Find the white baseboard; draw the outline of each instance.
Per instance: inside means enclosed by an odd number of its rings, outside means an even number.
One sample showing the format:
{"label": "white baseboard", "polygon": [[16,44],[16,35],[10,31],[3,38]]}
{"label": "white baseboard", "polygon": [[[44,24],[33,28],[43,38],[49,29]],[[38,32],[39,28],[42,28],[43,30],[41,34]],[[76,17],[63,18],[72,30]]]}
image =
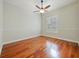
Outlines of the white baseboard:
{"label": "white baseboard", "polygon": [[[53,38],[55,38],[67,41],[72,42],[78,43],[79,45],[79,42],[77,41],[66,39],[65,39],[58,37],[46,35],[42,35],[38,34],[39,35],[28,36],[30,37],[22,38],[17,40],[6,42],[2,43],[4,44],[2,45],[7,44],[19,41],[32,38],[40,36],[45,36]],[[1,49],[2,49],[2,48],[1,47]]]}
{"label": "white baseboard", "polygon": [[32,38],[40,36],[40,34],[36,35],[35,35],[23,38],[16,40],[7,42],[3,42],[3,45],[8,44],[19,41]]}
{"label": "white baseboard", "polygon": [[78,43],[79,46],[79,42],[77,41],[66,39],[65,39],[58,37],[46,35],[42,35],[40,36],[45,36],[58,39],[65,40],[66,41]]}

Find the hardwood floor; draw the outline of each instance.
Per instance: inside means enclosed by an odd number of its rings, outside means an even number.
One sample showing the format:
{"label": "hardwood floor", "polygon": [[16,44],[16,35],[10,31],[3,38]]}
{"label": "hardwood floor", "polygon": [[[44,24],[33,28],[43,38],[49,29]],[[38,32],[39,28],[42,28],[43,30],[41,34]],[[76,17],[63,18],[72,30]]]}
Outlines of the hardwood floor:
{"label": "hardwood floor", "polygon": [[3,58],[79,58],[79,47],[77,43],[69,42],[66,41],[53,38],[46,37],[42,36],[34,38],[32,38],[28,40],[25,40],[13,43],[9,44],[3,46],[3,48],[1,56]]}

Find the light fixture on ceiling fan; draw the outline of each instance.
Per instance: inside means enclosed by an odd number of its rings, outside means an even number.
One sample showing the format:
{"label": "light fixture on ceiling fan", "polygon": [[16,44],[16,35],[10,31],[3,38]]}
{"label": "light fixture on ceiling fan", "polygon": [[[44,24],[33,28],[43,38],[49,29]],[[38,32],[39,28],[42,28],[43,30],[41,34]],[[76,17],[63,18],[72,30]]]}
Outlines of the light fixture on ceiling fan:
{"label": "light fixture on ceiling fan", "polygon": [[41,6],[35,5],[39,10],[33,12],[38,12],[43,13],[47,11],[47,10],[50,6],[51,5],[47,5],[45,8],[43,5],[44,1],[42,0],[41,1]]}

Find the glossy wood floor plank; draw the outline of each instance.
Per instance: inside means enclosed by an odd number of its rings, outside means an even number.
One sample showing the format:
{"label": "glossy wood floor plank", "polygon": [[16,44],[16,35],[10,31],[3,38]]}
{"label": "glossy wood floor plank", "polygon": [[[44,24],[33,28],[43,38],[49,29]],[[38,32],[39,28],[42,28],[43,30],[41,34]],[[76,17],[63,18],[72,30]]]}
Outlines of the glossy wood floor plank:
{"label": "glossy wood floor plank", "polygon": [[47,37],[43,36],[39,36],[41,37],[32,38],[28,40],[25,39],[25,40],[20,41],[12,43],[5,45],[4,46],[2,50],[1,57],[4,58],[79,58],[79,47],[77,43],[70,42],[58,39],[54,38]]}

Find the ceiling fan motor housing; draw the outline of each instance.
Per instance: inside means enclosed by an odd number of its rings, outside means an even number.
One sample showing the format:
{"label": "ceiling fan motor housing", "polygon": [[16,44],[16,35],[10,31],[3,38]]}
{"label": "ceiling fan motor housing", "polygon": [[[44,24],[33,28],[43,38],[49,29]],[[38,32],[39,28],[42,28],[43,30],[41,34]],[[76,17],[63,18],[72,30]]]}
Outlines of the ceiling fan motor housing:
{"label": "ceiling fan motor housing", "polygon": [[43,0],[41,0],[41,3],[43,3]]}

